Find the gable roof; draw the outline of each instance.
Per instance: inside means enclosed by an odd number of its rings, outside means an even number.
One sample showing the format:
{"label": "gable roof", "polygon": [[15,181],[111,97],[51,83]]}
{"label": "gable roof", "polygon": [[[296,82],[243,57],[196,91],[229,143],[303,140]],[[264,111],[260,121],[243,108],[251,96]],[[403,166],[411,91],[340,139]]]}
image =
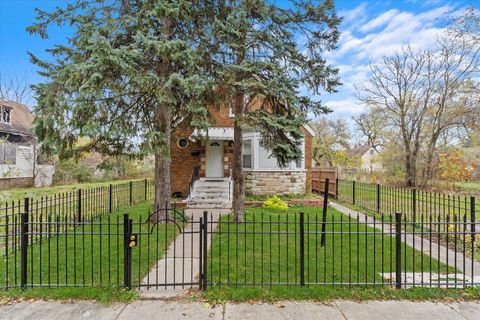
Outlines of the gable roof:
{"label": "gable roof", "polygon": [[368,145],[361,145],[363,146],[358,146],[354,148],[347,151],[347,155],[350,157],[360,156],[361,157],[372,148]]}
{"label": "gable roof", "polygon": [[304,129],[313,137],[317,136],[316,135],[316,134],[312,127],[305,123],[306,124],[303,124]]}
{"label": "gable roof", "polygon": [[20,103],[14,102],[6,99],[0,98],[0,106],[4,106],[8,107],[12,109],[11,114],[11,123],[6,123],[0,122],[0,133],[4,133],[25,136],[34,136],[33,132],[34,124],[33,126],[34,116],[27,106]]}

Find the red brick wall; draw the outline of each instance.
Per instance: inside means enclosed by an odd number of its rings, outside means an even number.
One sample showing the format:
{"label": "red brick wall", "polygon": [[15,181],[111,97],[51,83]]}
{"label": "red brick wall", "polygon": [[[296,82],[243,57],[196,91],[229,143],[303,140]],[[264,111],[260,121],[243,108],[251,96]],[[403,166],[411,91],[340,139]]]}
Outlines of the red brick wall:
{"label": "red brick wall", "polygon": [[[191,128],[180,128],[175,131],[171,144],[171,180],[172,192],[181,192],[184,197],[188,194],[189,184],[193,168],[198,164],[200,167],[200,176],[205,177],[205,146],[200,142],[193,142],[189,140],[187,148],[179,148],[177,144],[178,139],[183,138],[188,139],[193,131]],[[229,108],[225,107],[218,109],[213,107],[209,109],[211,117],[211,126],[222,127],[233,127],[233,118],[229,118]],[[308,131],[302,128],[305,135],[305,149],[304,164],[307,174],[306,192],[311,192],[311,178],[312,158],[312,142],[313,138]],[[233,162],[233,142],[229,141],[224,141],[224,176],[228,178]],[[253,104],[252,110],[259,108],[260,102]],[[196,150],[199,151],[199,155],[194,157],[191,153]]]}
{"label": "red brick wall", "polygon": [[[204,158],[205,148],[200,142],[193,142],[188,139],[193,131],[192,129],[177,129],[171,143],[171,187],[172,193],[177,192],[181,192],[184,198],[189,192],[189,184],[193,168],[197,165],[200,165],[200,158]],[[186,138],[188,141],[188,146],[183,149],[178,146],[177,141],[181,138]],[[198,156],[192,155],[192,151],[199,151]]]}

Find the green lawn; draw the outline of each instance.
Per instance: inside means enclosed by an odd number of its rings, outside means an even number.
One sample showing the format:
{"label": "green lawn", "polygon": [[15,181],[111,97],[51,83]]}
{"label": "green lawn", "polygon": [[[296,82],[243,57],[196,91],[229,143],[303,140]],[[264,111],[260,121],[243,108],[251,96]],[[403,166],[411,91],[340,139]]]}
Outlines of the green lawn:
{"label": "green lawn", "polygon": [[[124,268],[123,255],[123,212],[128,213],[130,218],[134,220],[133,231],[139,235],[138,246],[133,249],[132,262],[132,285],[138,284],[147,273],[152,265],[161,258],[166,248],[179,232],[178,228],[172,223],[159,225],[153,228],[150,224],[140,223],[146,221],[148,217],[148,212],[151,208],[151,202],[143,203],[124,209],[69,230],[59,230],[60,234],[55,236],[55,227],[50,228],[52,236],[46,239],[47,234],[43,235],[43,241],[29,246],[27,254],[28,259],[27,280],[29,287],[36,286],[57,287],[50,295],[50,290],[39,288],[27,289],[24,294],[49,297],[54,296],[61,297],[80,296],[102,300],[109,299],[121,300],[130,297],[132,293],[127,293],[123,288],[123,272]],[[5,286],[8,280],[9,285],[20,285],[20,251],[8,253],[8,259],[3,253],[0,262],[0,287]],[[48,223],[42,227],[44,233],[48,233]],[[73,285],[86,286],[86,288],[68,288]],[[153,236],[148,236],[151,231]]]}
{"label": "green lawn", "polygon": [[230,287],[212,288],[206,291],[201,297],[212,304],[224,303],[228,301],[245,302],[259,301],[272,302],[284,300],[304,300],[326,302],[341,299],[357,301],[380,300],[407,300],[420,301],[425,300],[432,301],[453,300],[462,301],[469,300],[478,301],[480,294],[480,287],[469,287],[464,290],[456,289],[420,288],[414,288],[398,290],[388,287],[371,287],[367,288],[363,287],[313,286],[297,287],[299,286],[284,286],[262,287]]}
{"label": "green lawn", "polygon": [[5,190],[0,190],[0,203],[8,201],[17,200],[22,200],[27,197],[30,198],[39,198],[43,196],[51,196],[57,194],[63,193],[67,193],[81,189],[91,189],[96,188],[105,187],[111,184],[115,185],[120,184],[127,183],[130,181],[142,181],[145,179],[131,179],[129,180],[116,180],[100,182],[93,182],[81,183],[65,185],[60,185],[49,187],[33,188],[17,188]]}
{"label": "green lawn", "polygon": [[[208,279],[212,287],[222,288],[226,287],[235,292],[244,290],[243,286],[246,282],[250,286],[268,288],[273,283],[272,289],[278,284],[282,287],[299,286],[299,242],[298,211],[305,211],[305,281],[307,288],[316,284],[340,286],[368,284],[372,286],[381,286],[382,278],[379,273],[395,272],[395,240],[389,236],[347,217],[333,209],[329,208],[326,229],[326,247],[320,247],[321,210],[297,206],[289,209],[287,213],[276,213],[266,209],[248,208],[245,218],[247,223],[239,225],[228,223],[232,217],[225,217],[213,239],[210,257]],[[402,269],[406,271],[444,273],[448,270],[445,265],[405,245],[402,245]],[[448,272],[455,272],[451,267]],[[349,230],[352,234],[348,235]]]}
{"label": "green lawn", "polygon": [[[417,190],[415,194],[415,207],[414,204],[414,197],[412,189],[380,186],[380,205],[378,208],[378,193],[376,184],[355,182],[355,205],[360,208],[366,209],[375,212],[379,209],[382,214],[392,215],[396,212],[400,212],[410,221],[423,219],[428,220],[430,216],[435,220],[445,221],[448,215],[452,221],[455,218],[471,220],[471,203],[470,196],[443,193],[439,193]],[[352,181],[339,180],[338,197],[340,201],[352,205],[354,201]],[[480,215],[480,205],[477,204],[475,208],[476,215]]]}

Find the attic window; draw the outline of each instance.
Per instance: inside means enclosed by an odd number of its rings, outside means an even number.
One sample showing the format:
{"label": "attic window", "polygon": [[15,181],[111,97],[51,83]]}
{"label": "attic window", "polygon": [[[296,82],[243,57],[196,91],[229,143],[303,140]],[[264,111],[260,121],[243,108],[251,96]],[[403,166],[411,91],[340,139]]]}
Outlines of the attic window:
{"label": "attic window", "polygon": [[11,108],[4,106],[0,106],[0,122],[5,123],[11,123]]}

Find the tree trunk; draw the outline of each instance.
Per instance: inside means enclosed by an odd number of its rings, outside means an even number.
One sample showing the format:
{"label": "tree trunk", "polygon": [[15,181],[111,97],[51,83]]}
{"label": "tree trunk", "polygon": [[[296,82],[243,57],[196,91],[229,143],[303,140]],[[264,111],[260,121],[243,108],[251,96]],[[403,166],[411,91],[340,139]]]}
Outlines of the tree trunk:
{"label": "tree trunk", "polygon": [[242,126],[244,114],[243,106],[244,102],[244,95],[238,88],[235,97],[234,108],[235,112],[234,135],[233,169],[232,171],[233,177],[233,207],[235,222],[244,222],[244,204],[245,196],[243,166],[243,130]]}
{"label": "tree trunk", "polygon": [[162,132],[164,136],[164,152],[158,152],[155,156],[155,199],[154,208],[157,213],[150,218],[150,222],[154,223],[166,218],[168,215],[168,211],[170,203],[171,188],[170,173],[170,162],[171,164],[170,153],[171,127],[171,113],[167,105],[157,106],[156,119],[157,130]]}
{"label": "tree trunk", "polygon": [[405,175],[406,173],[405,181],[406,187],[414,187],[415,185],[415,174],[416,176],[415,169],[415,164],[413,163],[411,154],[407,154],[406,156],[405,165]]}

